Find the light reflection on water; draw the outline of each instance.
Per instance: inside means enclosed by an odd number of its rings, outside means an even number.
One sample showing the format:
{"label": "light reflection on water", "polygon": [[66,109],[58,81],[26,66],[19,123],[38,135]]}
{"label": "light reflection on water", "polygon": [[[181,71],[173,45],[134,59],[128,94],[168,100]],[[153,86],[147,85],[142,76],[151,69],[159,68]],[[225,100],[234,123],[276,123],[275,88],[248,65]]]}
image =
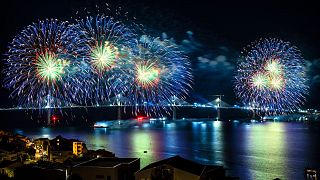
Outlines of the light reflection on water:
{"label": "light reflection on water", "polygon": [[31,137],[36,138],[46,137],[53,138],[58,135],[68,138],[73,138],[85,141],[89,149],[99,149],[103,148],[116,153],[116,156],[123,157],[137,157],[141,158],[141,168],[152,162],[178,154],[186,158],[202,163],[209,164],[222,165],[231,169],[229,173],[235,176],[239,176],[243,179],[272,179],[276,178],[287,179],[303,179],[303,171],[305,166],[319,166],[320,158],[320,144],[317,140],[320,134],[319,127],[315,127],[299,123],[252,123],[209,121],[187,121],[163,121],[138,124],[134,127],[122,129],[107,129],[103,128],[93,129],[69,128],[57,128],[19,129],[19,132]]}
{"label": "light reflection on water", "polygon": [[133,154],[133,157],[143,157],[143,159],[141,159],[141,164],[147,164],[148,162],[152,162],[153,158],[155,155],[155,151],[158,150],[154,146],[156,143],[156,139],[152,133],[150,134],[139,132],[135,132],[132,137],[131,135],[131,140],[129,141],[132,145],[132,149],[131,153]]}
{"label": "light reflection on water", "polygon": [[[251,126],[250,130],[246,133],[248,133],[246,140],[247,145],[246,145],[249,156],[247,158],[248,163],[250,167],[250,179],[262,179],[265,177],[269,177],[273,179],[277,178],[284,179],[289,176],[287,169],[288,166],[286,162],[286,134],[284,130],[284,123],[270,123],[266,125],[259,125]],[[265,169],[265,172],[260,172],[259,169]]]}

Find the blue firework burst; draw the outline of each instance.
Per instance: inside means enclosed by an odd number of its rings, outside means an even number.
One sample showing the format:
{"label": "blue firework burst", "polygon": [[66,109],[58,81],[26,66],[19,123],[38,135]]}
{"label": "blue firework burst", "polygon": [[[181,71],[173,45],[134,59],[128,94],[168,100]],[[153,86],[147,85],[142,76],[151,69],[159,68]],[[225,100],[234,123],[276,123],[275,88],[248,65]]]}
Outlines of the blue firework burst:
{"label": "blue firework burst", "polygon": [[189,59],[183,54],[175,44],[167,40],[162,40],[144,35],[139,39],[136,47],[131,50],[130,55],[131,60],[125,71],[128,77],[125,82],[127,87],[125,95],[135,108],[135,114],[141,110],[148,114],[156,114],[163,110],[167,110],[166,106],[172,104],[172,97],[176,97],[182,99],[184,99],[191,87],[192,77]]}
{"label": "blue firework burst", "polygon": [[28,26],[17,34],[9,46],[9,50],[6,55],[6,62],[4,71],[5,75],[4,86],[12,90],[10,97],[17,98],[20,106],[37,107],[53,106],[58,107],[64,105],[70,104],[79,97],[73,95],[81,91],[78,85],[77,77],[83,73],[79,69],[77,58],[81,56],[83,48],[81,39],[79,37],[79,33],[76,27],[67,22],[59,21],[55,19],[40,21]]}
{"label": "blue firework burst", "polygon": [[114,96],[123,92],[123,75],[122,66],[126,64],[129,59],[128,56],[127,49],[130,48],[135,41],[135,36],[130,29],[120,22],[116,21],[112,18],[103,15],[99,15],[94,17],[89,17],[77,21],[81,30],[83,33],[83,38],[86,42],[87,50],[84,59],[84,63],[82,68],[87,69],[91,78],[86,84],[87,85],[87,96],[93,104],[107,102],[110,96]]}
{"label": "blue firework burst", "polygon": [[291,46],[289,42],[285,42],[278,39],[263,39],[256,42],[243,51],[243,57],[238,63],[238,70],[235,79],[235,88],[237,96],[239,97],[246,106],[250,106],[255,108],[262,112],[269,114],[274,114],[294,111],[302,105],[305,101],[305,96],[307,95],[308,89],[304,60],[296,46]]}

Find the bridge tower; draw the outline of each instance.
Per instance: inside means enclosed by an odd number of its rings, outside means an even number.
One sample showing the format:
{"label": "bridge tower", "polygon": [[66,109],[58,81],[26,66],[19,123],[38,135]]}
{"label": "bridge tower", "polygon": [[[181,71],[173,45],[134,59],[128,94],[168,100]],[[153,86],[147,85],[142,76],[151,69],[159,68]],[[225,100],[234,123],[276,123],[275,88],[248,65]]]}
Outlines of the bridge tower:
{"label": "bridge tower", "polygon": [[47,112],[47,125],[50,126],[51,124],[51,107],[50,109],[51,105],[50,107],[51,99],[50,94],[48,94],[47,97],[47,106],[46,104]]}
{"label": "bridge tower", "polygon": [[252,109],[252,117],[251,117],[254,121],[256,118],[256,113],[255,109]]}
{"label": "bridge tower", "polygon": [[218,95],[211,95],[219,98],[215,99],[215,100],[217,104],[216,106],[218,107],[216,107],[217,111],[217,115],[216,120],[221,120],[221,107],[222,97],[225,96],[220,94]]}
{"label": "bridge tower", "polygon": [[47,110],[47,125],[50,126],[51,124],[51,110],[49,107]]}
{"label": "bridge tower", "polygon": [[118,107],[117,110],[117,118],[120,122],[122,114],[121,113],[121,104],[120,97],[121,99],[121,94],[118,94],[116,99],[117,103],[116,101]]}
{"label": "bridge tower", "polygon": [[174,120],[178,119],[176,117],[176,106],[174,104],[173,109],[173,115],[172,119]]}
{"label": "bridge tower", "polygon": [[173,100],[172,109],[173,113],[172,116],[172,120],[176,120],[177,116],[176,118],[176,101],[177,97],[175,96],[173,96],[172,102]]}

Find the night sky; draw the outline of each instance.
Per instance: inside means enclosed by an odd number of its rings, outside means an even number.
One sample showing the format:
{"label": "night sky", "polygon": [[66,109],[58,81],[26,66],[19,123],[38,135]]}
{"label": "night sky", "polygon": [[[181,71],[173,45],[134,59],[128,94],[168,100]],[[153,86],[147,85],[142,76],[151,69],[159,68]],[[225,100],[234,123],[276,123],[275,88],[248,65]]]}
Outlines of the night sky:
{"label": "night sky", "polygon": [[[56,18],[68,21],[72,17],[85,15],[83,8],[94,14],[97,10],[95,4],[100,5],[100,12],[118,17],[126,23],[132,19],[138,24],[143,24],[147,32],[152,35],[175,40],[187,54],[192,62],[195,79],[194,88],[188,100],[204,101],[213,99],[212,94],[225,94],[224,100],[230,104],[238,103],[233,90],[233,77],[235,73],[235,67],[241,51],[245,46],[262,37],[274,37],[290,42],[301,50],[303,56],[306,60],[309,82],[311,87],[306,107],[320,107],[320,97],[318,93],[320,88],[320,11],[316,3],[306,3],[282,2],[260,1],[252,2],[212,1],[155,1],[148,0],[140,1],[129,0],[120,2],[107,1],[71,0],[58,0],[52,1],[36,0],[28,1],[18,0],[6,1],[2,0],[0,5],[1,9],[0,48],[1,55],[6,52],[8,44],[16,34],[20,32],[24,27],[39,19]],[[1,87],[0,91],[1,107],[12,107],[17,103],[9,99],[9,91]],[[111,11],[106,10],[105,2],[108,2]],[[122,16],[127,12],[128,21]],[[116,15],[116,8],[122,15]],[[4,65],[1,61],[1,70]],[[0,79],[3,81],[3,74]]]}

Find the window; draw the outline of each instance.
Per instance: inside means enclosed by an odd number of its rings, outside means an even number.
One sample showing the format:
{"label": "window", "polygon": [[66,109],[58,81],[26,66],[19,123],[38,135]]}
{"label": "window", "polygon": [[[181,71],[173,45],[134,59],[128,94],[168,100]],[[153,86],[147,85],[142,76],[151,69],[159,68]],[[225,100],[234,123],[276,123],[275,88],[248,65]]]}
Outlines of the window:
{"label": "window", "polygon": [[96,179],[104,179],[104,175],[96,175]]}

